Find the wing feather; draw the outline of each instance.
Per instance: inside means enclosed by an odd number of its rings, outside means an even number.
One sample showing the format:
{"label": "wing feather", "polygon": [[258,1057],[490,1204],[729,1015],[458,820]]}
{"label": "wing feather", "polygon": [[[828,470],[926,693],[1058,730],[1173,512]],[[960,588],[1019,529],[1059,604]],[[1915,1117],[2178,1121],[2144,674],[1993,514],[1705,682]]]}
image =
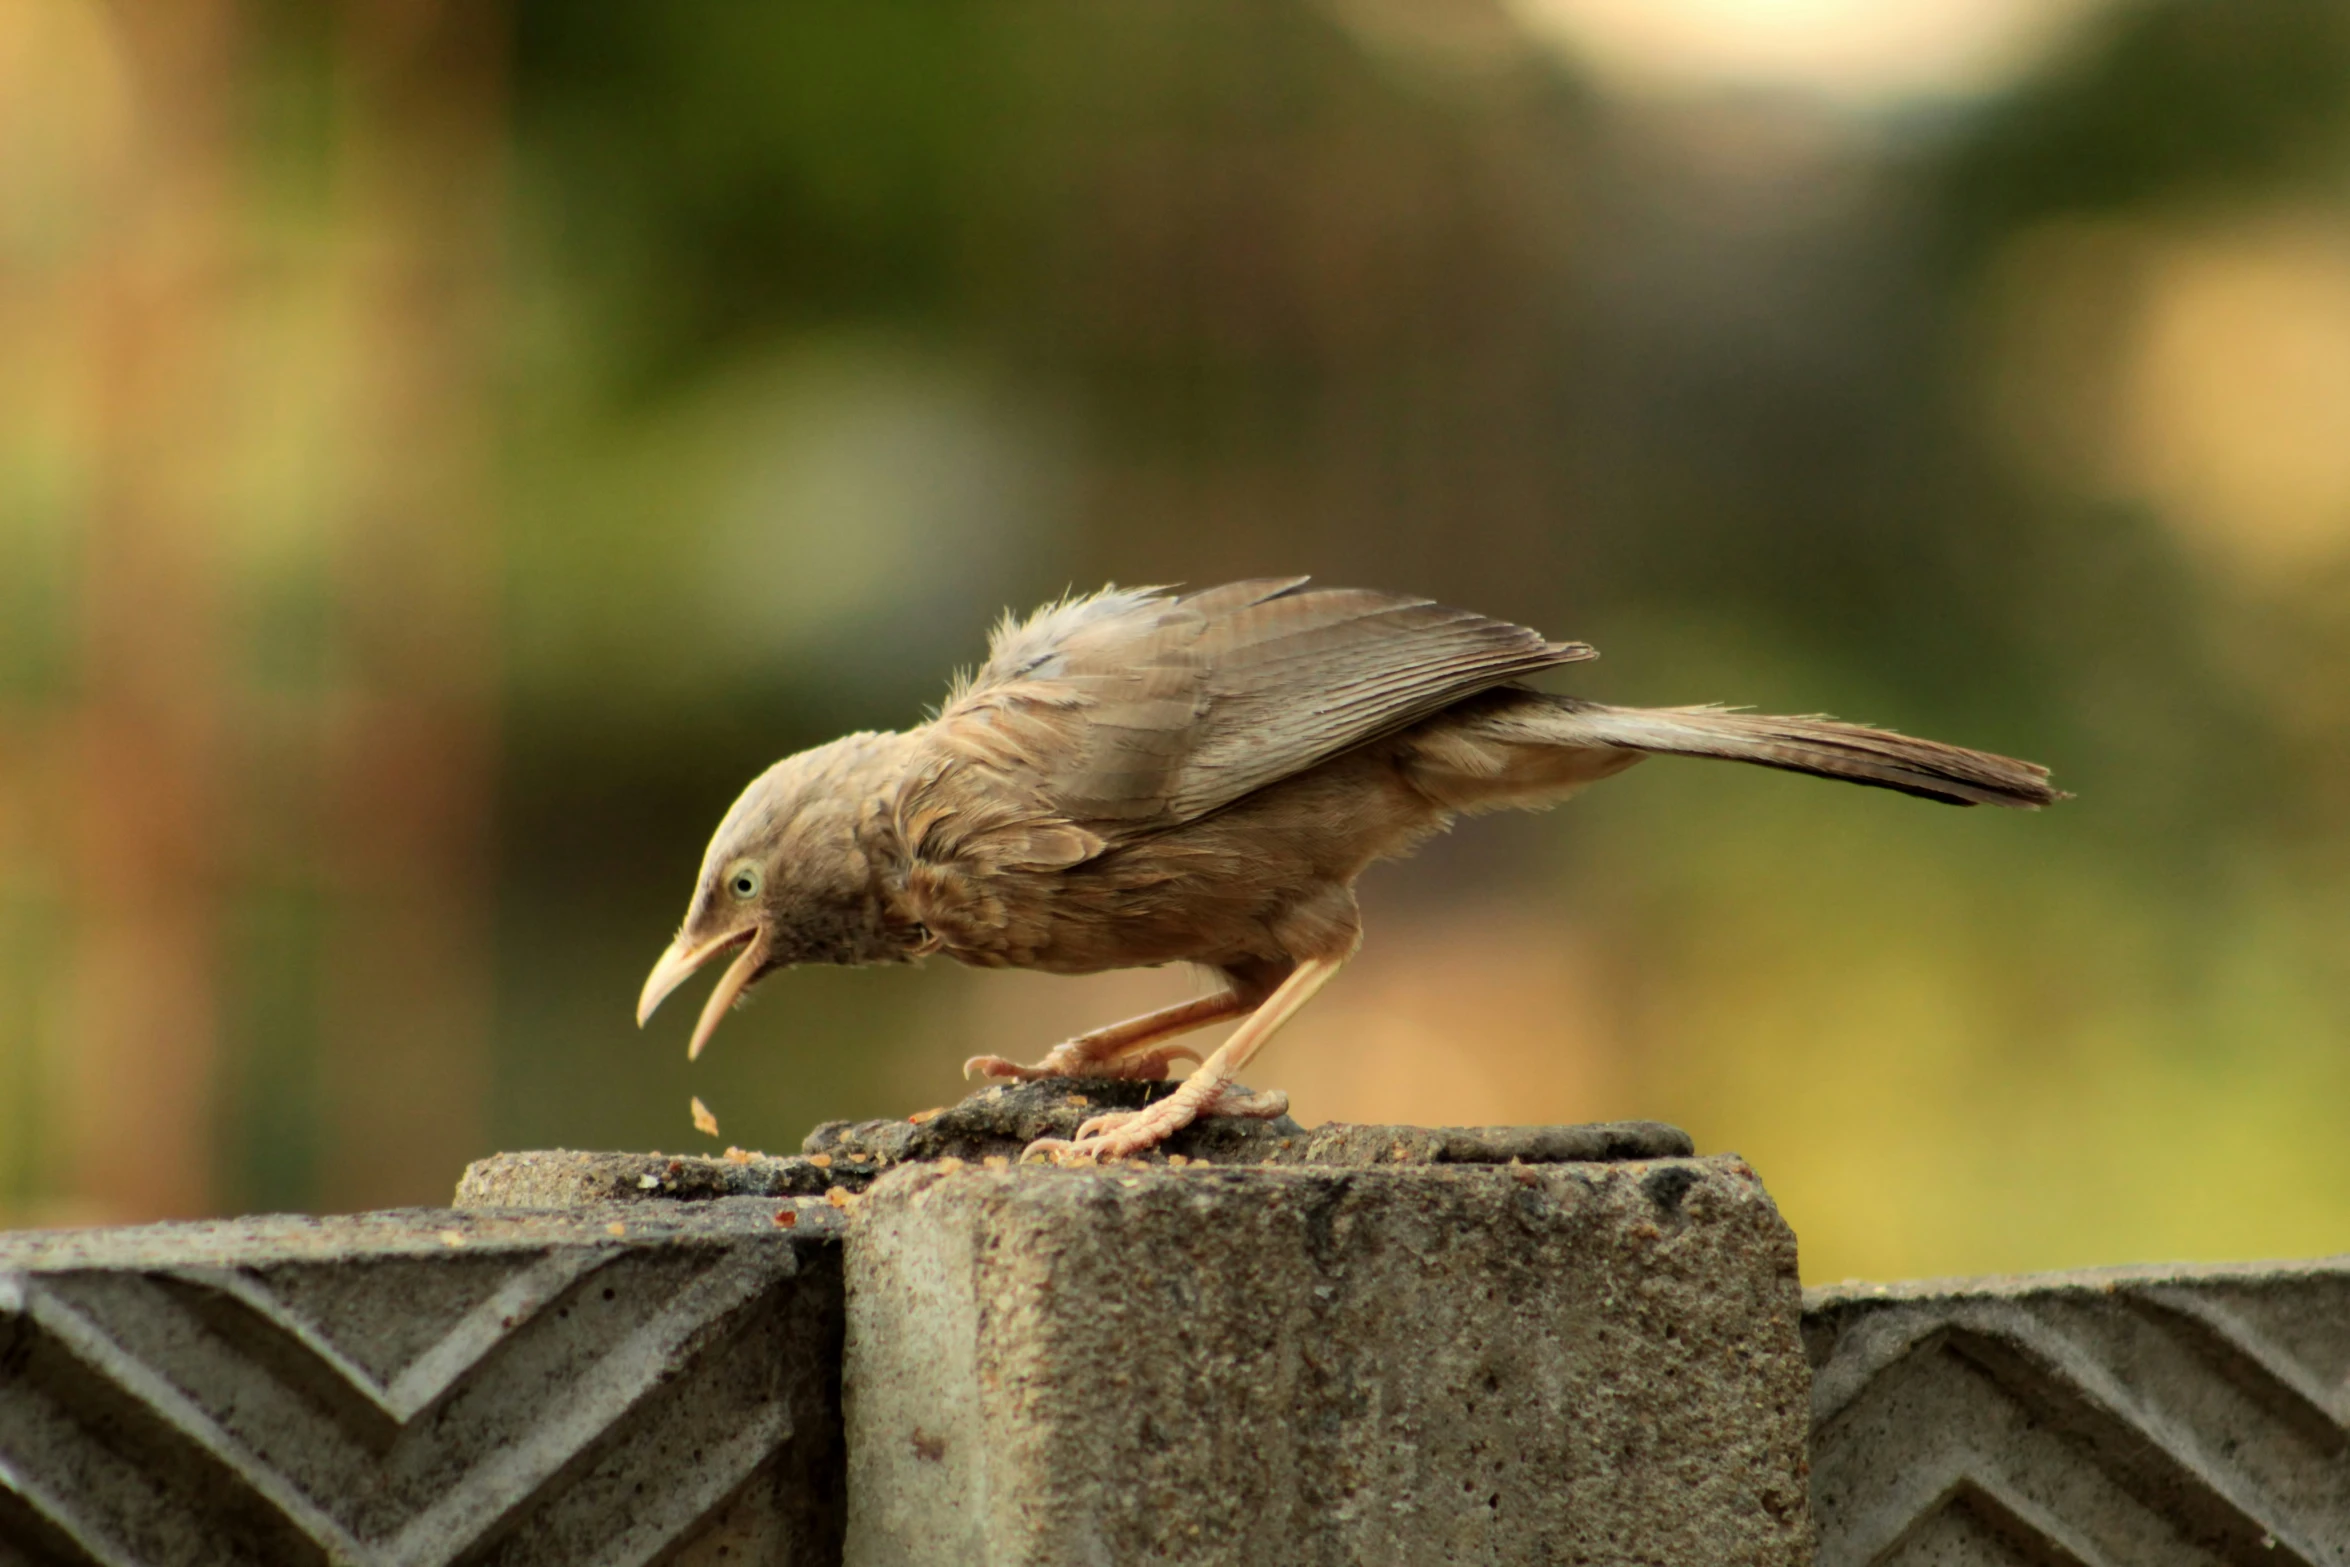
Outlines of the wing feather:
{"label": "wing feather", "polygon": [[[936,822],[960,824],[958,849],[1023,863],[1059,862],[1077,844],[1186,822],[1429,715],[1481,689],[1595,655],[1581,643],[1553,643],[1532,630],[1426,601],[1358,589],[1312,589],[1299,577],[1239,582],[1184,595],[1158,588],[1114,589],[1049,605],[1022,622],[1007,617],[996,630],[986,663],[954,691],[933,726],[949,758],[982,767],[1013,788],[979,821],[967,810],[936,815]],[[1067,822],[1087,828],[1076,836],[1052,829]]]}

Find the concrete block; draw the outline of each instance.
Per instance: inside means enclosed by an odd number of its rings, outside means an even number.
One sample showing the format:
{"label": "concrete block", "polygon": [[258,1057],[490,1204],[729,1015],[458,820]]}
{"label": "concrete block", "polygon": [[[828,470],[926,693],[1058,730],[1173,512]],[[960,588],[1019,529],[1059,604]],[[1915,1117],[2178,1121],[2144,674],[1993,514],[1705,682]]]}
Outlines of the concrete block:
{"label": "concrete block", "polygon": [[237,1564],[805,1563],[837,1560],[841,1511],[837,1379],[841,1279],[830,1209],[786,1230],[773,1200],[733,1200],[525,1214],[424,1211],[0,1235],[0,1561],[207,1567]]}
{"label": "concrete block", "polygon": [[883,1175],[851,1218],[845,1390],[850,1463],[847,1559],[853,1564],[1458,1563],[1795,1564],[1809,1559],[1805,1488],[1806,1391],[1794,1239],[1750,1170],[1733,1157],[1620,1164],[1042,1168],[913,1167]]}
{"label": "concrete block", "polygon": [[1824,1289],[1809,1295],[1804,1330],[1814,1376],[1814,1495],[1822,1567],[1997,1567],[2022,1563],[2085,1567],[2350,1567],[2350,1257],[2309,1263],[2190,1268],[2147,1268]]}

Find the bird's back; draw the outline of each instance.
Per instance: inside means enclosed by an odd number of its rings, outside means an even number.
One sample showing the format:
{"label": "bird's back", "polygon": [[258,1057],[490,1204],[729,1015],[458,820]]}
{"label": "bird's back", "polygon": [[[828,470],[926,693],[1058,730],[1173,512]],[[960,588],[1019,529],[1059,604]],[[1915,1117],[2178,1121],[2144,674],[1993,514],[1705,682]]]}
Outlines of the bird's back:
{"label": "bird's back", "polygon": [[1357,589],[1311,589],[1295,578],[1252,581],[1181,595],[1158,589],[1112,590],[1055,605],[997,630],[987,663],[954,693],[932,728],[948,755],[1024,785],[1031,811],[1086,828],[1102,841],[1182,824],[1433,714],[1471,693],[1594,654],[1580,643],[1555,643],[1526,628],[1419,599]]}

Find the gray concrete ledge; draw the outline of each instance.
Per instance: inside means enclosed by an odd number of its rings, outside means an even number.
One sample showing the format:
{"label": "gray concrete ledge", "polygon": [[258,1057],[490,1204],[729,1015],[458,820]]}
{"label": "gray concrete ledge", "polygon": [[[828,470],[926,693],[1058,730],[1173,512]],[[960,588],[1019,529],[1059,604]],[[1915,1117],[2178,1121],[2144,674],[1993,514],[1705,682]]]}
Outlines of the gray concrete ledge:
{"label": "gray concrete ledge", "polygon": [[[731,1196],[819,1196],[837,1188],[859,1193],[892,1166],[955,1158],[970,1162],[1013,1160],[1038,1137],[1072,1137],[1081,1122],[1105,1109],[1135,1108],[1171,1090],[1171,1084],[1045,1082],[984,1089],[957,1104],[910,1119],[825,1123],[809,1134],[799,1155],[628,1154],[560,1150],[501,1154],[468,1167],[454,1197],[458,1207],[565,1207],[648,1198],[692,1201]],[[1661,1123],[1634,1122],[1571,1126],[1435,1128],[1329,1124],[1308,1131],[1286,1116],[1269,1121],[1212,1119],[1193,1125],[1135,1162],[1157,1165],[1171,1157],[1212,1164],[1349,1167],[1388,1164],[1478,1164],[1596,1162],[1689,1156],[1693,1147],[1686,1133]]]}
{"label": "gray concrete ledge", "polygon": [[1750,1172],[1662,1126],[1434,1129],[1213,1122],[1146,1160],[1081,1171],[1012,1163],[1025,1142],[1161,1088],[1043,1083],[983,1094],[929,1117],[820,1127],[797,1156],[517,1153],[473,1166],[454,1209],[0,1235],[0,1564],[642,1564],[1180,1562],[1801,1562],[1806,1430],[1819,1561],[1832,1567],[2350,1567],[2350,1260],[1840,1286],[1806,1296],[1798,1351],[1793,1241]]}
{"label": "gray concrete ledge", "polygon": [[836,1214],[824,1203],[805,1229],[776,1223],[777,1203],[733,1201],[544,1214],[427,1210],[0,1236],[0,1560],[203,1567],[224,1564],[798,1562],[837,1560],[841,1520],[837,1377],[841,1295]]}
{"label": "gray concrete ledge", "polygon": [[2350,1567],[2350,1257],[2304,1263],[2113,1269],[2051,1275],[1837,1286],[1807,1296],[1805,1334],[1813,1376],[1814,1487],[1823,1565],[2061,1563],[2068,1567],[2205,1567],[2248,1562],[2273,1567]]}
{"label": "gray concrete ledge", "polygon": [[851,1230],[846,1374],[851,1563],[1505,1563],[1794,1564],[1808,1559],[1805,1392],[1793,1237],[1744,1163],[1729,1157],[1607,1165],[1310,1168],[906,1169],[883,1177],[862,1202]]}

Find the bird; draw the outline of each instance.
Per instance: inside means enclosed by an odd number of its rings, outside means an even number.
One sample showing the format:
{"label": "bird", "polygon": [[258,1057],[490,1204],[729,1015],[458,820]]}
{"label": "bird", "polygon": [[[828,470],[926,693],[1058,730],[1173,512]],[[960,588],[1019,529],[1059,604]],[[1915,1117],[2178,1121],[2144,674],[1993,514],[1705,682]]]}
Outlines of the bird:
{"label": "bird", "polygon": [[[1720,706],[1624,707],[1533,689],[1527,678],[1597,657],[1593,647],[1425,599],[1283,577],[1197,589],[1110,587],[999,621],[979,669],[959,676],[930,720],[900,732],[858,732],[777,761],[741,791],[709,840],[680,931],[647,976],[636,1012],[640,1028],[678,985],[723,954],[733,953],[691,1032],[689,1058],[763,977],[798,964],[900,964],[939,954],[968,965],[1076,974],[1184,962],[1217,976],[1212,993],[1066,1039],[1031,1064],[974,1056],[965,1074],[1015,1082],[1052,1077],[1164,1081],[1176,1061],[1197,1063],[1171,1092],[1138,1110],[1104,1113],[1027,1151],[1067,1165],[1141,1154],[1202,1115],[1279,1116],[1289,1105],[1281,1091],[1243,1088],[1241,1069],[1355,955],[1363,932],[1355,882],[1371,863],[1404,857],[1465,815],[1551,806],[1656,754],[1731,760],[1887,789],[1942,803],[2035,809],[2065,798],[2036,763],[1814,716],[1768,716]],[[1182,1037],[1227,1021],[1238,1026],[1205,1058]]]}

